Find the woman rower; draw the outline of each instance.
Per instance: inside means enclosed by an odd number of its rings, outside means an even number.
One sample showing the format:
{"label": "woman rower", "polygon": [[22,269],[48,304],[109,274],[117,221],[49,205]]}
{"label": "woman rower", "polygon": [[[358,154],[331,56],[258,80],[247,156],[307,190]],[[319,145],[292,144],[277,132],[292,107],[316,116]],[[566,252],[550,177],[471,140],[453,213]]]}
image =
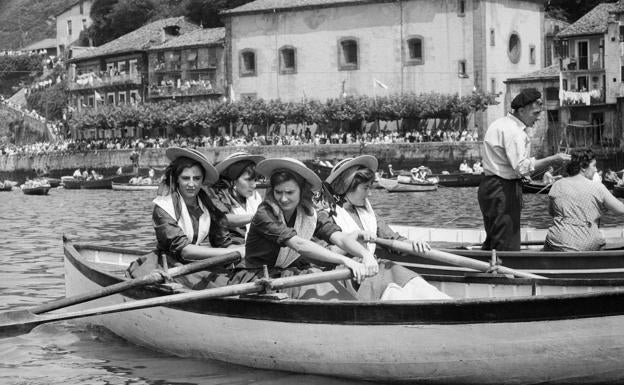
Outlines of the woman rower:
{"label": "woman rower", "polygon": [[[157,250],[151,254],[141,258],[129,267],[129,273],[133,278],[149,273],[160,266],[165,267],[189,263],[193,261],[226,254],[236,250],[244,255],[244,247],[224,248],[212,248],[211,244],[228,245],[222,238],[228,236],[220,231],[221,227],[215,225],[217,221],[224,220],[223,216],[214,206],[201,185],[212,185],[218,178],[218,173],[205,156],[195,149],[172,147],[166,150],[166,155],[171,162],[165,171],[165,177],[158,196],[153,200],[154,206],[152,217],[157,240]],[[185,286],[195,289],[226,285],[228,276],[213,272],[203,271],[174,279]]]}
{"label": "woman rower", "polygon": [[238,152],[230,155],[215,166],[219,174],[219,181],[211,188],[214,197],[213,201],[220,211],[224,212],[226,219],[225,224],[230,236],[229,239],[233,244],[240,245],[244,244],[252,220],[262,200],[260,194],[256,191],[257,175],[255,168],[258,162],[262,161],[265,157],[242,152]]}
{"label": "woman rower", "polygon": [[[324,183],[328,187],[330,204],[333,206],[332,219],[339,225],[343,232],[356,232],[362,234],[362,242],[375,238],[393,239],[407,241],[407,238],[401,236],[395,232],[380,218],[376,216],[368,199],[378,165],[377,159],[369,155],[363,155],[358,157],[344,159],[334,167]],[[429,284],[416,273],[389,260],[379,259],[379,273],[375,276],[364,281],[360,286],[357,293],[360,300],[394,300],[417,299],[446,299],[451,298]],[[431,249],[426,242],[412,241],[414,251],[425,252]],[[373,254],[380,249],[373,243],[368,243],[367,248]]]}
{"label": "woman rower", "polygon": [[605,241],[598,227],[598,221],[605,208],[617,214],[624,214],[624,204],[612,195],[604,184],[591,181],[597,171],[595,155],[591,150],[581,150],[573,153],[570,162],[567,166],[567,171],[569,176],[554,182],[549,193],[549,212],[553,218],[553,224],[549,229],[545,239],[544,249],[552,251],[586,251],[599,250],[605,245]]}
{"label": "woman rower", "polygon": [[[257,165],[256,170],[270,181],[270,186],[252,221],[247,237],[245,259],[239,270],[233,276],[230,283],[244,283],[263,277],[263,266],[268,266],[270,276],[280,276],[302,274],[319,270],[311,262],[334,265],[343,265],[351,270],[356,282],[377,273],[378,266],[372,254],[356,241],[356,235],[349,235],[340,231],[325,212],[315,212],[312,192],[320,191],[322,183],[318,176],[301,162],[291,158],[266,159]],[[355,300],[355,295],[339,283],[328,283],[292,289],[288,292],[292,298],[341,299]],[[344,255],[333,252],[312,241],[313,236],[340,247],[364,262],[360,263]]]}

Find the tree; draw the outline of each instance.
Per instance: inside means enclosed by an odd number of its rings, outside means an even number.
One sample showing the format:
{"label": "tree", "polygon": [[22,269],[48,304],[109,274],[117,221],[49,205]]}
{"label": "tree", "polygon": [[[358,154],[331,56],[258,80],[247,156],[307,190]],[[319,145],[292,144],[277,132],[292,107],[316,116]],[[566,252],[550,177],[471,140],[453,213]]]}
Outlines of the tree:
{"label": "tree", "polygon": [[565,17],[569,22],[574,22],[580,18],[601,3],[612,3],[618,0],[548,0],[545,5],[546,12],[553,17],[557,18],[561,18]]}
{"label": "tree", "polygon": [[110,15],[110,26],[118,37],[137,29],[147,23],[151,18],[155,10],[155,3],[151,0],[125,0],[119,2],[113,6]]}
{"label": "tree", "polygon": [[219,14],[222,10],[231,9],[243,5],[252,1],[253,0],[187,0],[186,5],[186,12],[185,14],[188,18],[196,23],[200,24],[205,28],[223,27],[224,25]]}

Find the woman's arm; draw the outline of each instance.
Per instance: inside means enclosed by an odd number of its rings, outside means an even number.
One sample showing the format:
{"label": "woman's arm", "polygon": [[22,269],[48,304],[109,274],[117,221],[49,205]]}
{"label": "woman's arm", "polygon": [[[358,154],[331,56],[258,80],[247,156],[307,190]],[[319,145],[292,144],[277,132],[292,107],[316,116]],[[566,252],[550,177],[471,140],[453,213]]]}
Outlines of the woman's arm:
{"label": "woman's arm", "polygon": [[340,264],[344,265],[350,269],[353,273],[355,280],[359,282],[366,277],[375,274],[369,274],[366,268],[363,264],[355,262],[354,260],[348,257],[331,251],[311,241],[309,241],[296,235],[285,241],[286,246],[290,247],[306,258],[320,262],[339,265]]}
{"label": "woman's arm", "polygon": [[605,194],[605,198],[604,203],[607,209],[611,211],[616,214],[624,214],[624,203],[623,203],[612,195],[610,192],[609,194]]}
{"label": "woman's arm", "polygon": [[240,227],[245,226],[250,223],[252,219],[254,214],[232,214],[230,213],[225,215],[226,221],[227,219],[227,224],[229,227],[236,228]]}
{"label": "woman's arm", "polygon": [[243,259],[245,255],[245,245],[238,245],[227,248],[214,248],[210,247],[191,244],[186,245],[179,254],[184,260],[189,261],[200,260],[212,257],[224,255],[235,251],[239,252]]}
{"label": "woman's arm", "polygon": [[360,257],[366,267],[368,274],[373,275],[377,274],[379,270],[378,264],[373,254],[365,247],[357,241],[360,232],[349,233],[339,232],[334,232],[330,237],[331,244],[334,244],[353,256]]}

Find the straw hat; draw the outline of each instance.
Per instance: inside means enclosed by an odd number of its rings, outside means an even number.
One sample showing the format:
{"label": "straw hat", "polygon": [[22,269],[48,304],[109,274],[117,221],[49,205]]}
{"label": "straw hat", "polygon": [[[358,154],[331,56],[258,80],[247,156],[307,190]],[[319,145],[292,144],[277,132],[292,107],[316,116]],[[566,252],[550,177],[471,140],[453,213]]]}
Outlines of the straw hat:
{"label": "straw hat", "polygon": [[260,155],[253,155],[246,152],[237,152],[229,155],[225,159],[218,163],[215,167],[219,174],[221,174],[229,167],[234,164],[238,162],[244,161],[248,161],[252,162],[257,165],[261,161],[265,159],[265,157]]}
{"label": "straw hat", "polygon": [[378,167],[378,160],[374,156],[368,155],[362,155],[355,158],[346,158],[337,163],[333,168],[328,176],[325,181],[330,184],[345,171],[351,167],[360,165],[368,168],[375,172]]}
{"label": "straw hat", "polygon": [[312,191],[318,191],[321,189],[322,183],[321,179],[311,170],[307,167],[299,160],[287,157],[280,158],[276,158],[266,159],[260,162],[256,167],[257,172],[269,179],[275,171],[282,169],[290,171],[300,176],[308,182],[312,187]]}
{"label": "straw hat", "polygon": [[189,158],[197,162],[201,165],[204,170],[204,184],[210,185],[215,183],[218,179],[218,173],[215,168],[202,153],[197,150],[188,148],[174,147],[170,147],[166,149],[166,156],[170,161],[174,161],[179,158],[184,157]]}

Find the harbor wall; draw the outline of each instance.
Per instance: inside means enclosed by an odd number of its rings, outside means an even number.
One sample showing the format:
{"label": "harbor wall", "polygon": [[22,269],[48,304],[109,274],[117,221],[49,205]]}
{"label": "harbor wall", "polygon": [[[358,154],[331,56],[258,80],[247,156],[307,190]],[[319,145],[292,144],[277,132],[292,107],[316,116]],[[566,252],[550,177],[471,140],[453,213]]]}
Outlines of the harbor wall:
{"label": "harbor wall", "polygon": [[[317,159],[328,160],[334,163],[338,160],[363,154],[373,155],[379,159],[381,167],[386,167],[390,162],[396,170],[409,168],[424,164],[437,173],[443,170],[456,171],[462,160],[466,159],[469,164],[481,158],[482,142],[432,142],[426,143],[369,144],[367,145],[349,144],[278,146],[214,147],[198,148],[215,164],[234,152],[244,151],[269,157],[291,157],[308,163]],[[0,178],[17,178],[34,176],[37,170],[48,170],[52,176],[70,175],[77,168],[95,169],[105,174],[111,174],[120,167],[124,167],[125,172],[131,165],[130,155],[133,150],[100,150],[83,152],[30,155],[0,155]],[[169,163],[162,148],[146,148],[141,151],[140,167],[164,168]]]}

